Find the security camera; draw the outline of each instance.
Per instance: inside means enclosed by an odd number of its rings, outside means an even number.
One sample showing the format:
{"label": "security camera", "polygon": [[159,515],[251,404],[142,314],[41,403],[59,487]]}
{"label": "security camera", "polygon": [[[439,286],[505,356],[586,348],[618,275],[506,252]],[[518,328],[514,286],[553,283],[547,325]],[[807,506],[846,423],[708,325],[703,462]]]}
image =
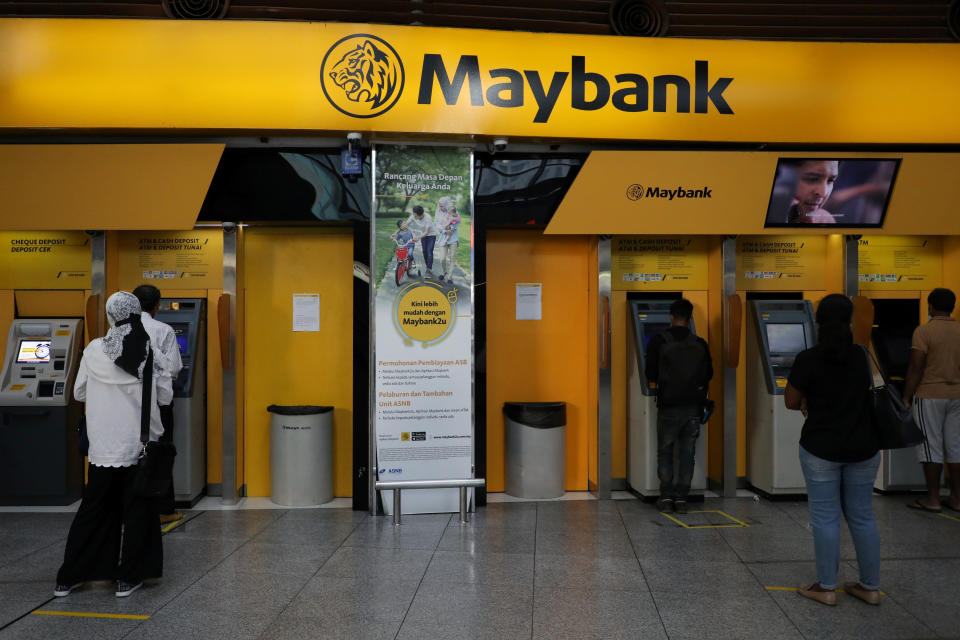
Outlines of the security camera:
{"label": "security camera", "polygon": [[360,132],[349,132],[347,135],[347,139],[349,143],[357,143],[361,142],[363,137]]}
{"label": "security camera", "polygon": [[222,227],[224,231],[231,232],[235,231],[237,226],[236,223],[230,221],[226,221],[222,223]]}
{"label": "security camera", "polygon": [[500,152],[505,151],[508,145],[508,138],[496,138],[493,142],[493,146],[494,150]]}

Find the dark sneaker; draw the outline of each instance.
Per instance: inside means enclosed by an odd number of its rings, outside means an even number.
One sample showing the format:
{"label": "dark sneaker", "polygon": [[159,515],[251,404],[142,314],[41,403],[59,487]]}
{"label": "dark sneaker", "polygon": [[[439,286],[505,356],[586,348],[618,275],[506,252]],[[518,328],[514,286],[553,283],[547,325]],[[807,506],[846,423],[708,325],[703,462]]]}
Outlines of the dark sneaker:
{"label": "dark sneaker", "polygon": [[672,498],[664,497],[657,500],[657,507],[661,512],[670,511],[674,506],[674,501]]}
{"label": "dark sneaker", "polygon": [[142,586],[142,581],[137,583],[131,583],[122,581],[118,581],[117,590],[115,594],[118,597],[127,597]]}
{"label": "dark sneaker", "polygon": [[674,511],[679,514],[688,514],[688,505],[686,500],[679,499],[674,501]]}
{"label": "dark sneaker", "polygon": [[84,583],[78,583],[71,585],[58,583],[55,587],[54,594],[55,597],[63,597],[68,595],[75,589],[81,586]]}

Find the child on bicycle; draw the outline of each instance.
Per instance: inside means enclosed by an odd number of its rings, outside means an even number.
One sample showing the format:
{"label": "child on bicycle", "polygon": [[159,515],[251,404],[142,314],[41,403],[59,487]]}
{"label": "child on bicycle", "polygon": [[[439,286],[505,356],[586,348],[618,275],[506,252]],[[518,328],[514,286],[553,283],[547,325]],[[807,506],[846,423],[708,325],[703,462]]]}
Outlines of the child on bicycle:
{"label": "child on bicycle", "polygon": [[396,242],[398,246],[402,246],[406,244],[408,251],[408,255],[412,256],[415,245],[418,238],[408,228],[407,220],[398,220],[397,224],[398,230],[389,237]]}

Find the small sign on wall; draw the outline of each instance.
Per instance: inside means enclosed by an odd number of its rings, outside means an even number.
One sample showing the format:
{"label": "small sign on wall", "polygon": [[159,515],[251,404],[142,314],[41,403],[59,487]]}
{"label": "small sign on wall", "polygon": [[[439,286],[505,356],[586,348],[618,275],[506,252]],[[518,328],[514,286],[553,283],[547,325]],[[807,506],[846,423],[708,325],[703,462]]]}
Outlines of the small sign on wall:
{"label": "small sign on wall", "polygon": [[822,236],[802,235],[744,236],[737,239],[736,256],[736,286],[738,290],[749,291],[780,290],[793,291],[809,291],[825,289],[826,238]]}
{"label": "small sign on wall", "polygon": [[516,283],[516,320],[542,320],[542,283]]}
{"label": "small sign on wall", "polygon": [[316,332],[320,330],[320,293],[294,293],[292,299],[292,305],[293,331],[303,331]]}
{"label": "small sign on wall", "polygon": [[639,291],[646,290],[659,291],[702,290],[707,288],[708,270],[707,239],[702,237],[668,236],[617,236],[612,241],[611,260],[611,288],[615,290]]}

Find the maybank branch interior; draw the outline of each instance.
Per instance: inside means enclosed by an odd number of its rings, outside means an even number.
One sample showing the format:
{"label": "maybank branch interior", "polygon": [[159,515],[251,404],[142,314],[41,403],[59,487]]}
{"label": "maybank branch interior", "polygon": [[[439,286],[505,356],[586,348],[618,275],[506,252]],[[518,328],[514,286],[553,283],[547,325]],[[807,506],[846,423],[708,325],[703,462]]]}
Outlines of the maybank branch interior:
{"label": "maybank branch interior", "polygon": [[[891,602],[878,622],[853,614],[824,631],[782,595],[813,571],[813,551],[797,449],[803,418],[782,400],[793,357],[816,343],[815,305],[834,292],[854,299],[854,339],[875,354],[890,384],[903,388],[913,329],[927,321],[927,295],[937,287],[960,291],[960,84],[960,53],[955,45],[662,40],[331,23],[0,19],[0,337],[0,541],[0,601],[0,638],[69,633],[50,620],[106,604],[88,597],[78,609],[38,595],[53,578],[86,475],[77,446],[80,405],[72,388],[83,347],[109,329],[103,304],[111,294],[152,283],[163,296],[157,318],[172,326],[186,368],[175,383],[176,504],[187,517],[165,529],[177,592],[156,592],[141,617],[111,607],[114,627],[89,627],[107,637],[160,637],[172,603],[223,569],[353,579],[372,562],[402,577],[405,604],[370,582],[326,594],[349,601],[333,626],[308,637],[638,637],[770,637],[738,621],[736,595],[758,583],[763,601],[742,597],[781,637],[953,637],[960,622],[960,606],[935,596],[941,614],[931,614],[915,584],[939,562],[950,570],[933,576],[946,585],[960,573],[957,517],[902,509],[925,484],[910,451],[885,450],[875,487],[882,532],[891,541]],[[707,395],[715,404],[698,437],[689,513],[658,512],[656,387],[644,370],[649,340],[670,325],[670,304],[683,297],[694,305],[691,329],[707,342],[714,370]],[[515,599],[506,588],[491,601],[507,611],[499,622],[476,601],[440,608],[445,583],[430,572],[499,576],[528,570],[531,593]],[[728,610],[695,620],[669,608],[679,564],[711,577],[693,580]],[[276,603],[233,636],[295,637],[284,616],[310,594],[279,589]],[[578,621],[563,618],[572,589],[603,592]],[[834,75],[829,91],[812,91],[827,64]],[[845,537],[842,574],[854,576],[852,548]],[[538,618],[536,585],[552,590]],[[366,619],[359,601],[387,601]],[[926,549],[910,549],[907,531],[920,535]],[[208,637],[225,637],[230,624],[222,619]],[[216,618],[243,611],[215,604]],[[476,568],[475,553],[499,563]]]}

